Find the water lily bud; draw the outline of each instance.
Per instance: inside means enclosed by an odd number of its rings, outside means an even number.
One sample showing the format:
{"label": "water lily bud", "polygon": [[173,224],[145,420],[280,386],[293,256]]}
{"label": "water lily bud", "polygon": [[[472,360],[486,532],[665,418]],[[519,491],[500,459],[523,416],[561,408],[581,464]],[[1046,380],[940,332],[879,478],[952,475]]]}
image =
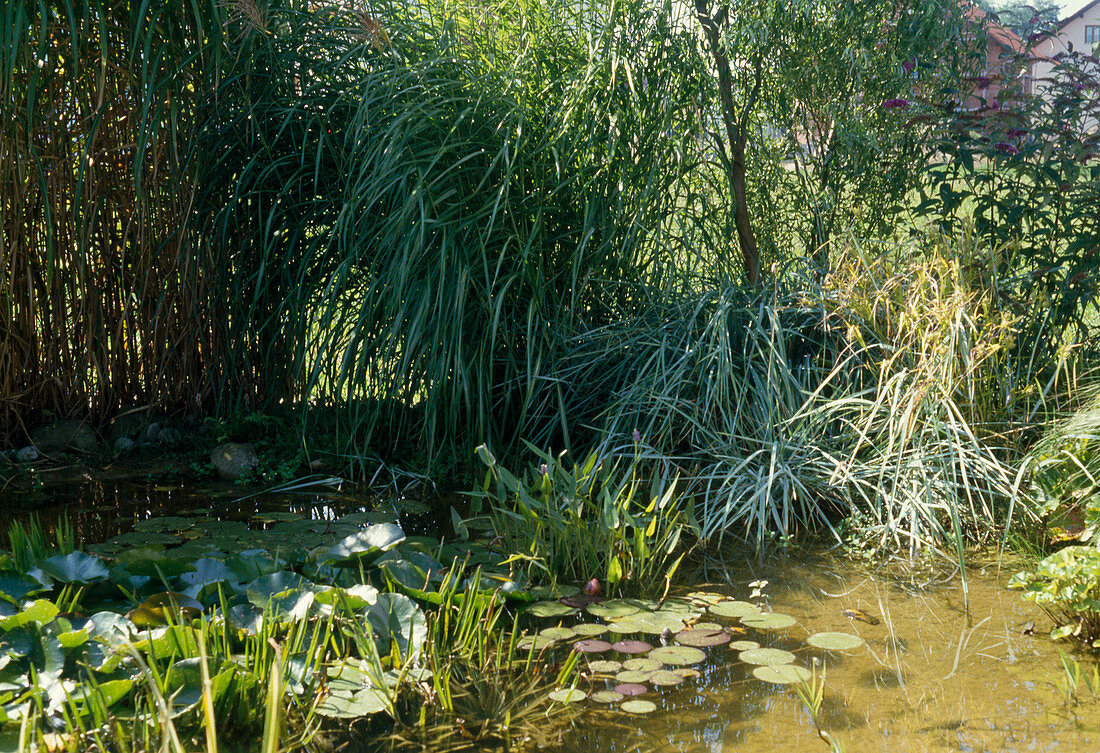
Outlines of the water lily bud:
{"label": "water lily bud", "polygon": [[596,578],[594,578],[585,584],[583,591],[586,595],[593,596],[599,596],[603,590],[600,581]]}

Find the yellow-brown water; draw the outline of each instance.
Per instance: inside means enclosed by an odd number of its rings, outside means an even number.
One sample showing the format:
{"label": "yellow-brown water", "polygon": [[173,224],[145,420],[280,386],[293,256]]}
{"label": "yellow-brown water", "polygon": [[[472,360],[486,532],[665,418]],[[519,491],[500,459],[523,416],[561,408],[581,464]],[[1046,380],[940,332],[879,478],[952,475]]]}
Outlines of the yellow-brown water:
{"label": "yellow-brown water", "polygon": [[[822,631],[854,632],[865,639],[866,645],[849,653],[825,655],[826,687],[821,717],[824,728],[847,753],[970,751],[1100,751],[1100,704],[1081,681],[1076,702],[1067,702],[1056,686],[1065,682],[1058,648],[1069,649],[1045,637],[1052,624],[1038,608],[1002,586],[1014,569],[1006,563],[1000,572],[995,562],[969,570],[969,615],[964,607],[961,579],[930,585],[911,580],[871,576],[843,561],[817,560],[811,566],[791,563],[745,574],[739,595],[733,577],[733,596],[748,596],[747,581],[764,576],[772,608],[797,617],[799,622],[770,644],[795,651],[801,663],[809,667],[811,658],[803,641],[810,633]],[[755,680],[731,649],[712,649],[702,677],[666,692],[646,694],[659,708],[649,717],[630,717],[618,712],[585,712],[561,739],[559,749],[579,753],[612,753],[633,750],[719,753],[723,751],[830,751],[829,745],[820,738],[808,712],[792,689]],[[881,618],[874,627],[842,616],[844,608],[859,608]],[[1086,671],[1092,666],[1087,656],[1077,656]]]}

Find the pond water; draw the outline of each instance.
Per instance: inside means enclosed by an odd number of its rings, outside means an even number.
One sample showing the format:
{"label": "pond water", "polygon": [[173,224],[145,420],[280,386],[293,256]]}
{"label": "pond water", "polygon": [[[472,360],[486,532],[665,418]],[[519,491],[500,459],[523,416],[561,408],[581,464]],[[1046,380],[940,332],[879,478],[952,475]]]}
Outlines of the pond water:
{"label": "pond water", "polygon": [[[1067,704],[1056,687],[1064,678],[1057,645],[1044,636],[1050,621],[1032,604],[1002,586],[1014,569],[991,562],[969,572],[969,615],[958,577],[942,584],[920,585],[908,580],[870,576],[845,561],[821,557],[809,565],[790,561],[733,573],[733,582],[767,578],[770,607],[799,621],[768,644],[794,651],[806,667],[812,663],[803,639],[815,632],[839,631],[862,636],[866,645],[844,653],[830,652],[823,657],[826,676],[822,718],[824,728],[848,753],[944,751],[1100,751],[1100,706],[1081,682],[1078,704]],[[665,693],[646,696],[658,703],[658,712],[641,719],[605,712],[593,715],[562,738],[562,751],[671,751],[718,753],[722,751],[830,751],[830,746],[820,739],[808,712],[792,690],[755,679],[733,650],[711,649],[700,678]],[[844,609],[861,609],[880,621],[874,626],[843,616]],[[1078,657],[1086,670],[1092,669],[1088,659]]]}
{"label": "pond water", "polygon": [[[1074,700],[1058,690],[1065,681],[1059,647],[1044,636],[1051,624],[1038,608],[1003,586],[1016,567],[992,559],[968,565],[968,609],[959,577],[877,575],[844,559],[803,552],[784,560],[727,562],[696,570],[697,587],[745,600],[752,581],[767,580],[759,601],[765,610],[792,615],[798,622],[789,628],[751,635],[767,646],[793,651],[799,665],[811,667],[814,657],[824,660],[825,690],[820,718],[824,730],[848,753],[879,751],[1100,751],[1100,705],[1082,681]],[[774,751],[830,751],[792,688],[761,681],[728,645],[706,648],[706,661],[695,666],[700,675],[668,690],[651,689],[642,697],[655,703],[658,710],[645,716],[629,715],[616,708],[585,703],[542,744],[543,748],[571,753]],[[43,493],[33,510],[47,525],[66,515],[82,542],[91,543],[135,530],[142,520],[197,511],[263,528],[288,513],[323,522],[351,514],[399,521],[409,533],[436,533],[446,524],[437,509],[413,500],[370,497],[323,486],[250,495],[233,486],[179,488],[148,483],[88,483],[64,492]],[[806,646],[807,635],[834,631],[858,635],[865,643],[852,651],[824,652]],[[30,513],[29,505],[0,507],[0,526]],[[844,610],[861,610],[871,621],[848,618]],[[616,684],[597,678],[589,689],[596,690]],[[1076,656],[1087,673],[1092,669],[1091,658]]]}

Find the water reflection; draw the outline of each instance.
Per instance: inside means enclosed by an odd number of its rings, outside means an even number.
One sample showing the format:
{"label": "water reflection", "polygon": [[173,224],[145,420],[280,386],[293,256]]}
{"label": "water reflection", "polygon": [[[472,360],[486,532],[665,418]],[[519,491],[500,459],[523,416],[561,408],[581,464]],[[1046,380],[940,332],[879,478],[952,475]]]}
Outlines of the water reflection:
{"label": "water reflection", "polygon": [[[776,565],[766,574],[773,609],[796,616],[800,623],[766,645],[795,651],[799,663],[809,667],[812,649],[803,644],[808,634],[825,630],[858,633],[867,645],[847,654],[826,654],[826,692],[821,714],[823,727],[851,753],[949,751],[1043,752],[1097,750],[1100,742],[1100,704],[1081,686],[1082,703],[1066,707],[1055,687],[1062,680],[1058,646],[1042,636],[1024,635],[1025,624],[1050,625],[1034,605],[1002,587],[1012,569],[999,573],[995,566],[970,574],[968,615],[957,581],[921,587],[909,581],[870,577],[844,562],[817,561],[810,565],[791,563]],[[701,678],[668,691],[645,696],[660,708],[649,717],[628,717],[613,710],[585,713],[563,738],[561,749],[569,753],[663,751],[682,753],[720,753],[724,751],[830,751],[793,690],[757,681],[733,650],[711,649]],[[849,621],[841,612],[850,607],[865,609],[882,617],[878,626]],[[761,573],[747,572],[731,581],[745,585]]]}
{"label": "water reflection", "polygon": [[0,507],[0,542],[6,541],[6,531],[12,521],[36,515],[48,532],[64,518],[72,525],[78,541],[87,544],[104,541],[117,535],[130,532],[137,521],[169,515],[207,515],[220,519],[248,522],[251,528],[266,529],[274,523],[263,519],[264,515],[275,512],[292,513],[311,520],[331,521],[350,513],[390,514],[410,534],[437,532],[441,518],[440,505],[402,497],[381,497],[364,493],[346,485],[319,485],[303,489],[253,493],[232,484],[207,484],[182,487],[148,482],[88,480],[69,487],[9,496]]}

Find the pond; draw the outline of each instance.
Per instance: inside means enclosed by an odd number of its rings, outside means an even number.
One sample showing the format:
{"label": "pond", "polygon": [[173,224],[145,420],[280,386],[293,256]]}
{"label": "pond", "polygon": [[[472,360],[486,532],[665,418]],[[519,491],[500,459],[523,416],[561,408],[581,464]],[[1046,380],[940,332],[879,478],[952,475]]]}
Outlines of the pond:
{"label": "pond", "polygon": [[[709,556],[664,603],[640,607],[642,614],[680,610],[693,634],[637,624],[627,628],[622,605],[608,602],[536,616],[537,609],[528,606],[528,635],[564,627],[560,640],[540,649],[549,661],[565,661],[578,639],[591,642],[581,654],[574,692],[588,696],[551,722],[537,744],[544,749],[575,753],[645,751],[704,752],[798,750],[844,751],[1075,751],[1100,747],[1100,705],[1083,679],[1072,691],[1057,644],[1044,637],[1050,623],[1036,606],[1003,586],[1015,568],[992,557],[968,564],[966,596],[957,573],[914,575],[870,571],[845,559],[804,550],[789,558],[762,560],[729,554],[724,562]],[[349,526],[396,520],[406,532],[430,535],[449,525],[449,510],[402,498],[387,500],[322,485],[253,495],[225,485],[185,488],[133,482],[91,483],[42,496],[35,511],[47,524],[67,516],[79,540],[86,544],[108,540],[188,546],[187,526],[162,522],[198,514],[244,524],[258,533],[295,520],[315,521],[314,534],[330,524],[342,536]],[[818,720],[824,737],[792,685],[776,682],[745,640],[793,654],[789,663],[825,676]],[[666,658],[664,666],[649,666],[619,639],[697,645],[701,660]],[[607,693],[624,685],[620,671],[635,672],[637,698]],[[30,509],[6,506],[1,524],[27,517]],[[827,651],[815,634],[853,635]],[[636,707],[642,714],[622,710],[629,700],[649,701]],[[1089,658],[1077,656],[1086,675],[1094,668]],[[750,616],[738,606],[751,599]],[[605,637],[616,649],[597,645]],[[567,629],[586,624],[579,635]]]}

